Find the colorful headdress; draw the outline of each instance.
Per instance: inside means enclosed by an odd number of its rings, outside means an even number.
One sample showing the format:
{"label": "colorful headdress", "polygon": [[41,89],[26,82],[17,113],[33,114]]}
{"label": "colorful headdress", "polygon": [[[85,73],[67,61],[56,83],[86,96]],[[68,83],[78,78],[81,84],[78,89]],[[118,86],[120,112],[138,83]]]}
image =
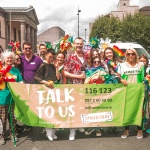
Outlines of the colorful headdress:
{"label": "colorful headdress", "polygon": [[101,49],[105,50],[108,46],[108,43],[109,45],[111,41],[112,40],[107,37],[105,40],[102,38],[100,38],[100,46],[99,44],[100,49]]}
{"label": "colorful headdress", "polygon": [[150,75],[146,75],[146,79],[149,83],[150,85]]}
{"label": "colorful headdress", "polygon": [[50,49],[54,47],[52,46],[51,42],[39,42],[37,46],[36,44],[36,47],[39,48],[40,44],[41,44],[45,45],[47,49]]}
{"label": "colorful headdress", "polygon": [[73,43],[73,36],[71,36],[67,34],[66,36],[65,36],[56,43],[55,50],[56,51],[58,52],[60,50],[62,52],[69,50],[73,50],[73,46],[74,48]]}
{"label": "colorful headdress", "polygon": [[45,42],[46,48],[49,49],[53,48],[51,42]]}
{"label": "colorful headdress", "polygon": [[15,79],[8,73],[11,69],[11,66],[9,66],[5,68],[4,69],[1,60],[0,62],[0,90],[3,90],[5,87],[5,82],[15,82]]}
{"label": "colorful headdress", "polygon": [[99,39],[95,38],[91,38],[90,41],[90,46],[93,48],[99,48],[99,43],[100,43]]}
{"label": "colorful headdress", "polygon": [[17,54],[18,54],[22,53],[20,51],[20,42],[18,41],[14,42],[10,42],[8,45],[8,49],[13,52]]}

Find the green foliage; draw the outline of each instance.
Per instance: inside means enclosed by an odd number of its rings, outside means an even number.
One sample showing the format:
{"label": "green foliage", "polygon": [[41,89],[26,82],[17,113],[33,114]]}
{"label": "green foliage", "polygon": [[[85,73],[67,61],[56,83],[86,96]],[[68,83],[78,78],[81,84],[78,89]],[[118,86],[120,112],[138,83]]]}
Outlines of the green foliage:
{"label": "green foliage", "polygon": [[135,14],[134,16],[132,15],[126,15],[122,20],[118,20],[120,19],[114,17],[100,16],[96,19],[93,25],[92,32],[91,30],[90,38],[94,37],[106,39],[104,38],[108,37],[110,38],[112,42],[120,41],[125,42],[136,42],[142,45],[146,48],[150,45],[150,33],[149,35],[150,27],[150,17],[148,16],[144,16],[140,14]]}

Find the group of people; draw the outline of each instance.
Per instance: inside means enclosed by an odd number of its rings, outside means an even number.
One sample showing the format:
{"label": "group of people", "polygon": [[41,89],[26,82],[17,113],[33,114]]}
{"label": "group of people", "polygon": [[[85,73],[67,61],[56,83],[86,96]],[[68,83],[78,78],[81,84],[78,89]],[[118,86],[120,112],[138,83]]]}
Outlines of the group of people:
{"label": "group of people", "polygon": [[[65,50],[65,53],[60,51],[56,55],[54,49],[47,49],[45,44],[40,44],[39,46],[40,56],[35,56],[32,50],[32,46],[30,42],[24,42],[22,46],[22,54],[20,55],[10,51],[5,51],[1,56],[1,60],[3,64],[3,69],[8,70],[13,82],[19,82],[31,84],[44,84],[51,89],[54,88],[54,84],[100,84],[107,83],[105,84],[118,83],[122,83],[125,87],[129,83],[142,83],[145,77],[145,75],[149,73],[148,66],[148,61],[147,56],[143,55],[139,58],[135,49],[131,48],[127,49],[125,55],[125,60],[122,60],[116,57],[116,55],[111,47],[108,47],[100,53],[95,49],[93,49],[84,54],[82,50],[84,43],[83,38],[77,37],[74,42],[75,51],[68,53]],[[10,124],[10,136],[12,141],[17,140],[16,131],[16,127],[17,121],[14,114],[14,106],[15,104],[7,86],[7,81],[6,86],[3,90],[0,90],[0,98],[5,95],[3,102],[4,103],[0,102],[0,120],[2,123],[2,132],[0,136],[0,144],[5,144],[5,138],[7,117],[11,125],[10,117],[10,111],[7,109],[11,106],[12,124],[13,122],[15,136],[12,136],[12,129]],[[94,128],[87,128],[89,129],[79,128],[78,130],[85,133],[87,135],[91,134],[94,131],[96,131],[96,136],[102,136],[101,127],[96,127]],[[52,141],[57,138],[55,129],[49,128],[45,129],[48,139]],[[69,140],[75,140],[76,129],[70,128]],[[143,137],[142,127],[138,126],[137,137],[139,139]],[[125,126],[125,130],[121,137],[126,138],[129,134],[129,126]],[[116,127],[111,129],[116,130]]]}

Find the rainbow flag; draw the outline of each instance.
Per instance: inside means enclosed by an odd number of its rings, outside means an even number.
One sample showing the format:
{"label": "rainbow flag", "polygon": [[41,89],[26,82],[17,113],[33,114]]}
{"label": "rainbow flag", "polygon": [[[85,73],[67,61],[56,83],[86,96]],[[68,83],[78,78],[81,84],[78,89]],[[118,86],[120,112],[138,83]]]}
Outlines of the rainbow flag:
{"label": "rainbow flag", "polygon": [[123,57],[124,56],[124,52],[116,46],[114,44],[113,49],[120,57]]}

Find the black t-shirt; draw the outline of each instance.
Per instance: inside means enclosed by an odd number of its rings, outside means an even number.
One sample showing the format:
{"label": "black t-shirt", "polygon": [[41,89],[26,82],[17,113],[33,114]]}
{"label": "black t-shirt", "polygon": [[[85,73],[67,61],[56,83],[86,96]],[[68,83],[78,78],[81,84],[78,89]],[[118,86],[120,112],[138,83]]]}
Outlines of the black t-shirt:
{"label": "black t-shirt", "polygon": [[56,75],[56,69],[54,65],[55,64],[48,64],[44,62],[40,65],[40,66],[36,72],[34,77],[35,83],[40,83],[40,81],[45,80],[46,81],[50,80],[55,81],[57,80]]}

